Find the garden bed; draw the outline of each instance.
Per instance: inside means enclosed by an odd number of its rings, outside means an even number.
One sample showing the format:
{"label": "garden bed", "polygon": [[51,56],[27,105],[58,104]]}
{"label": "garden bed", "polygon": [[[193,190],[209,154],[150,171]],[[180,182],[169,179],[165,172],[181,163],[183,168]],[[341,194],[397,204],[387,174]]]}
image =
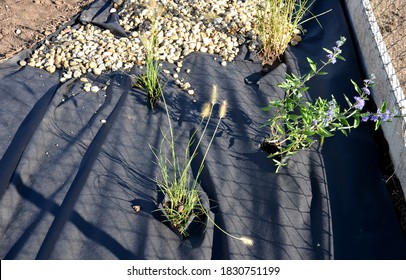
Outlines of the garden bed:
{"label": "garden bed", "polygon": [[[340,1],[318,1],[311,9],[314,15],[332,9],[331,15],[319,18],[322,28],[313,20],[302,25],[307,31],[297,46],[288,48],[283,60],[266,73],[250,42],[241,43],[237,54],[231,59],[224,54],[195,51],[185,54],[180,65],[177,61],[163,61],[161,78],[166,80],[164,91],[177,151],[182,152],[194,134],[201,143],[198,153],[201,159],[205,147],[212,145],[199,180],[200,192],[209,205],[209,218],[233,236],[242,236],[254,241],[251,245],[244,244],[225,234],[209,221],[204,232],[183,239],[155,216],[160,202],[159,191],[154,180],[159,172],[151,147],[159,147],[168,128],[166,110],[161,102],[151,111],[145,90],[133,88],[133,77],[143,72],[135,58],[133,67],[102,69],[91,67],[85,74],[69,70],[70,64],[59,70],[37,62],[32,66],[27,65],[37,49],[44,45],[49,47],[62,38],[68,39],[71,33],[83,30],[109,29],[109,40],[114,40],[134,30],[127,30],[120,23],[110,1],[96,1],[74,21],[64,27],[37,48],[21,52],[0,66],[1,130],[5,131],[0,140],[0,196],[1,230],[0,254],[3,259],[322,259],[405,259],[406,245],[381,173],[376,142],[368,125],[364,124],[349,133],[348,137],[341,135],[326,139],[323,146],[315,145],[292,156],[288,165],[277,173],[273,161],[258,147],[269,132],[263,125],[271,116],[262,110],[269,102],[283,97],[283,91],[274,85],[284,81],[286,73],[306,74],[310,69],[306,56],[318,63],[327,58],[322,47],[331,48],[341,36],[348,37],[341,54],[347,59],[325,69],[330,73],[309,82],[309,98],[329,98],[333,93],[339,104],[346,105],[343,93],[353,96],[354,90],[351,79],[360,84],[365,78],[347,26]],[[219,100],[228,100],[227,113],[219,126],[208,125],[207,136],[196,128],[203,103],[210,101],[213,85],[217,86]],[[194,160],[190,166],[194,177],[199,171],[199,165]],[[217,122],[217,104],[213,120]]]}

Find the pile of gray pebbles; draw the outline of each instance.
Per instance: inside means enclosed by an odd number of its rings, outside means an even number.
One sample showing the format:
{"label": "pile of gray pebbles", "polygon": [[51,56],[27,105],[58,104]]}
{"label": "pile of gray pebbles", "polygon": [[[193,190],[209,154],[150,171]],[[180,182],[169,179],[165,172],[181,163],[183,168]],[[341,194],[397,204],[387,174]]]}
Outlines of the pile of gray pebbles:
{"label": "pile of gray pebbles", "polygon": [[[34,50],[30,58],[19,62],[21,66],[27,65],[43,69],[51,73],[62,68],[61,83],[73,78],[80,78],[91,72],[99,76],[105,71],[130,70],[134,65],[143,66],[145,57],[144,38],[150,38],[154,30],[156,32],[157,44],[156,56],[159,61],[165,61],[175,64],[175,71],[172,75],[177,78],[183,58],[193,52],[203,52],[220,56],[219,63],[224,66],[235,59],[242,44],[247,43],[249,49],[254,52],[259,50],[259,40],[255,27],[255,21],[256,9],[258,0],[123,0],[115,0],[109,12],[118,14],[120,26],[127,32],[127,37],[116,37],[109,31],[90,24],[64,28],[56,37],[45,41],[38,49]],[[176,79],[178,85],[193,94],[189,87]],[[89,92],[91,87],[87,84],[84,89]]]}

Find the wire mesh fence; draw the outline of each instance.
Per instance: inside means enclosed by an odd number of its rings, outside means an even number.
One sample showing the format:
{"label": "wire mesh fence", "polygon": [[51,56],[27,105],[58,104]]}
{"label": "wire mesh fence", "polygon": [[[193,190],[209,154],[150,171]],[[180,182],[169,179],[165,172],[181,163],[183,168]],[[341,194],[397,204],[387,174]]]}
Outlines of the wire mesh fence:
{"label": "wire mesh fence", "polygon": [[390,157],[393,164],[395,174],[402,186],[403,192],[406,193],[406,100],[405,96],[406,90],[406,61],[405,57],[406,51],[406,0],[343,0],[346,6],[348,15],[354,32],[355,38],[359,48],[359,53],[365,72],[369,74],[373,74],[376,76],[374,91],[372,95],[373,99],[378,106],[384,102],[388,103],[388,108],[395,108],[398,114],[403,116],[395,119],[390,123],[382,124],[382,130],[388,143]]}
{"label": "wire mesh fence", "polygon": [[406,0],[371,0],[371,5],[377,21],[384,42],[396,72],[396,75],[399,80],[403,92],[406,92],[406,33]]}

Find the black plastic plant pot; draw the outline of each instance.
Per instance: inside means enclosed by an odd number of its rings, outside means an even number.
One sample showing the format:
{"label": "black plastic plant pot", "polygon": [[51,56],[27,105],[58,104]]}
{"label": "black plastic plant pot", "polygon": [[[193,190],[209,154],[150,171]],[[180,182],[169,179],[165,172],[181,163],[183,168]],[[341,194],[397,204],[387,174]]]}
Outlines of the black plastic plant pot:
{"label": "black plastic plant pot", "polygon": [[161,98],[159,98],[148,96],[147,99],[148,97],[148,102],[150,109],[154,110],[158,105],[159,99]]}
{"label": "black plastic plant pot", "polygon": [[148,93],[146,89],[146,85],[144,80],[145,76],[145,74],[142,74],[137,80],[133,86],[135,88],[137,88],[143,90],[143,92],[145,92],[148,103],[149,108],[153,110],[157,107],[162,93],[162,89],[158,88],[154,88],[154,93],[152,94]]}
{"label": "black plastic plant pot", "polygon": [[285,63],[285,54],[282,54],[271,63],[262,63],[262,70],[261,70],[263,74],[266,74],[272,71],[277,68],[280,64]]}
{"label": "black plastic plant pot", "polygon": [[[264,140],[259,147],[270,155],[280,152],[280,147],[281,147],[279,142],[275,141]],[[274,159],[280,160],[281,158],[281,156],[278,156]]]}
{"label": "black plastic plant pot", "polygon": [[179,231],[179,229],[172,224],[166,210],[167,206],[165,205],[169,205],[170,201],[165,197],[162,202],[158,204],[157,209],[158,214],[157,217],[161,222],[167,226],[182,239],[185,239],[191,237],[197,236],[203,234],[206,227],[207,222],[207,218],[205,214],[201,211],[197,211],[191,215],[189,217],[185,225],[185,230],[183,234]]}

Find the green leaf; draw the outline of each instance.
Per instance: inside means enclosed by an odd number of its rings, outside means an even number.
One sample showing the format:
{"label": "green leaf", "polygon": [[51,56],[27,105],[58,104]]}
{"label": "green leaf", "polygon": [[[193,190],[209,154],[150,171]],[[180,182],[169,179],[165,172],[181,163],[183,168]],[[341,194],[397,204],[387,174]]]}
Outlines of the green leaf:
{"label": "green leaf", "polygon": [[380,110],[382,113],[386,111],[386,107],[387,107],[386,101],[382,101],[384,102],[382,104]]}
{"label": "green leaf", "polygon": [[315,134],[317,133],[313,130],[307,130],[303,132],[303,134],[309,137],[314,135]]}
{"label": "green leaf", "polygon": [[277,87],[284,89],[287,89],[291,88],[291,85],[287,83],[280,83],[282,84],[277,84]]}
{"label": "green leaf", "polygon": [[307,56],[307,61],[308,61],[310,68],[311,66],[312,71],[316,72],[317,71],[317,67],[315,63],[309,58]]}
{"label": "green leaf", "polygon": [[273,130],[276,130],[276,134],[279,135],[283,135],[284,133],[283,127],[279,124],[277,123],[273,123],[272,126]]}
{"label": "green leaf", "polygon": [[323,145],[324,143],[324,138],[325,137],[321,136],[320,141],[320,145]]}
{"label": "green leaf", "polygon": [[353,127],[356,128],[359,126],[360,122],[360,118],[359,117],[355,117],[357,118],[354,118],[354,123]]}
{"label": "green leaf", "polygon": [[293,73],[292,73],[289,75],[288,76],[290,79],[291,80],[297,81],[301,79]]}
{"label": "green leaf", "polygon": [[310,114],[306,111],[302,111],[301,113],[303,121],[306,124],[310,124],[312,121],[312,115]]}
{"label": "green leaf", "polygon": [[291,131],[295,129],[293,125],[292,127],[292,124],[289,122],[287,122],[286,125],[287,129]]}
{"label": "green leaf", "polygon": [[267,112],[271,110],[273,106],[269,106],[261,108],[262,111]]}
{"label": "green leaf", "polygon": [[326,48],[323,48],[323,50],[330,54],[332,54],[334,53],[330,50]]}
{"label": "green leaf", "polygon": [[342,126],[342,124],[340,123],[333,123],[329,124],[332,125],[334,129],[337,128],[341,128]]}
{"label": "green leaf", "polygon": [[329,132],[329,131],[322,127],[318,127],[318,132],[317,130],[318,135],[319,135],[323,137],[329,137],[333,136],[333,134]]}
{"label": "green leaf", "polygon": [[342,126],[349,127],[350,127],[350,125],[347,119],[345,118],[340,118],[340,122],[344,125]]}
{"label": "green leaf", "polygon": [[308,87],[304,86],[306,87],[302,87],[297,90],[301,93],[306,91],[310,88]]}
{"label": "green leaf", "polygon": [[336,58],[337,58],[343,61],[346,61],[345,58],[338,54],[336,54]]}
{"label": "green leaf", "polygon": [[319,75],[326,75],[329,73],[327,72],[322,71],[317,73]]}
{"label": "green leaf", "polygon": [[361,95],[362,93],[361,89],[359,88],[358,84],[351,79],[351,83],[354,85],[354,89],[355,89],[357,93]]}
{"label": "green leaf", "polygon": [[376,130],[380,127],[381,123],[381,119],[377,120],[377,121],[375,125],[375,130]]}
{"label": "green leaf", "polygon": [[302,77],[302,81],[305,82],[309,81],[312,77],[314,75],[314,71],[313,70],[308,74],[306,74],[306,75]]}
{"label": "green leaf", "polygon": [[348,97],[344,94],[344,97],[349,107],[352,107],[352,104]]}

